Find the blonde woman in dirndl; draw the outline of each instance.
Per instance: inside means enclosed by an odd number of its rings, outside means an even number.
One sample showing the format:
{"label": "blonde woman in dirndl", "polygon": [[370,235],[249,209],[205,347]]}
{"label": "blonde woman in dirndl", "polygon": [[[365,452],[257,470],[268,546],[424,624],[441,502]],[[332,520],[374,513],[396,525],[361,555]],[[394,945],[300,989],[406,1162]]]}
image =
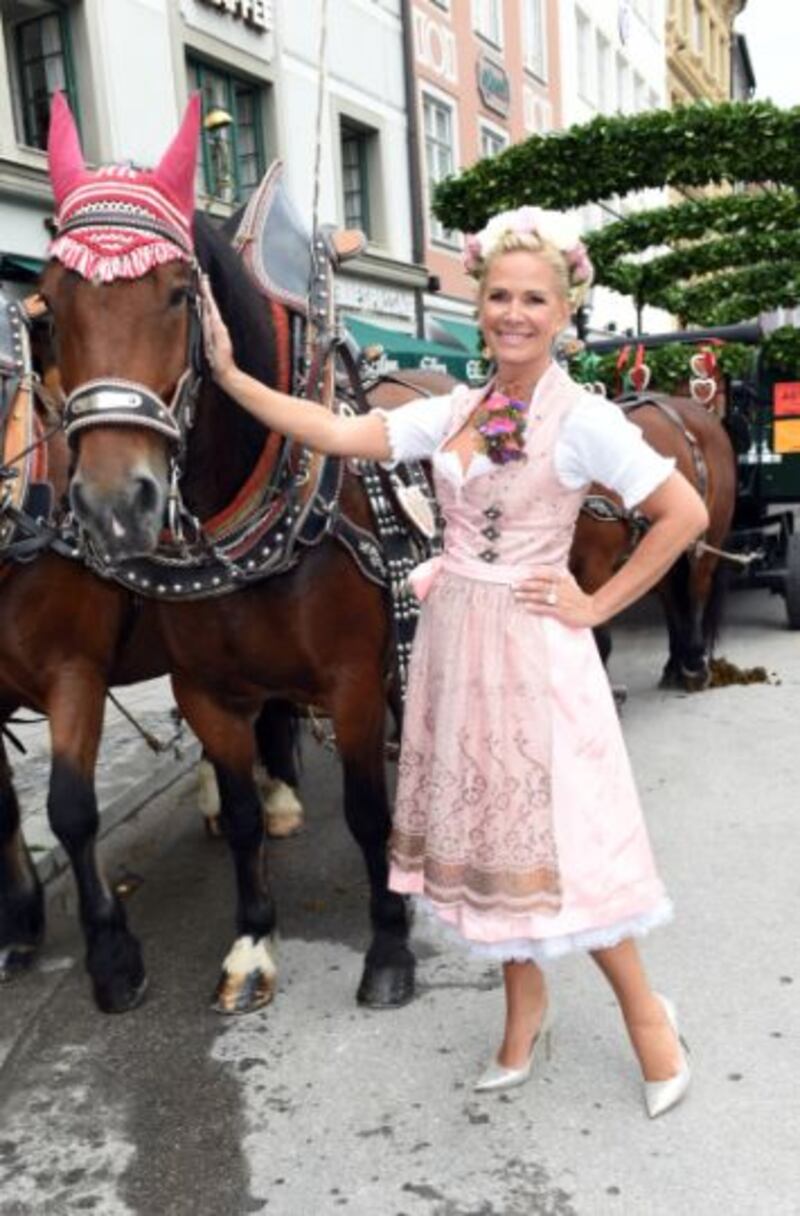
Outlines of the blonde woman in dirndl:
{"label": "blonde woman in dirndl", "polygon": [[[673,1107],[688,1089],[690,1071],[671,1001],[652,990],[636,940],[671,917],[671,906],[655,868],[611,693],[591,632],[648,591],[707,525],[704,503],[672,464],[655,453],[617,407],[580,388],[553,360],[553,344],[591,282],[591,265],[571,217],[527,207],[497,215],[466,243],[466,267],[479,280],[478,321],[495,370],[490,385],[475,392],[459,385],[451,394],[358,418],[342,417],[272,391],[236,368],[224,326],[207,293],[206,339],[216,378],[227,392],[269,426],[324,452],[386,462],[430,458],[445,529],[444,552],[411,576],[422,606],[410,667],[391,854],[390,887],[416,898],[475,952],[502,963],[506,1006],[504,1036],[474,1086],[480,1092],[502,1091],[529,1079],[539,1043],[549,1038],[551,1015],[543,967],[564,954],[588,951],[612,986],[642,1071],[645,1106],[651,1118]],[[568,572],[567,562],[578,511],[591,482],[601,482],[649,517],[651,527],[627,564],[593,595],[585,596]]]}

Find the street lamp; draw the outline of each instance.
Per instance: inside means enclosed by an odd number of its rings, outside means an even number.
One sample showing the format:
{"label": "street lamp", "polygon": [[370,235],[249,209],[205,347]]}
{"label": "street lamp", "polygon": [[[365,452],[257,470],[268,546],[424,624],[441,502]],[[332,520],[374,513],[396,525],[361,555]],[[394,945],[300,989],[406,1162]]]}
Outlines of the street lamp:
{"label": "street lamp", "polygon": [[208,133],[213,183],[212,194],[226,202],[231,202],[233,193],[233,184],[229,133],[234,118],[225,110],[220,107],[214,107],[208,112],[203,121],[204,130]]}

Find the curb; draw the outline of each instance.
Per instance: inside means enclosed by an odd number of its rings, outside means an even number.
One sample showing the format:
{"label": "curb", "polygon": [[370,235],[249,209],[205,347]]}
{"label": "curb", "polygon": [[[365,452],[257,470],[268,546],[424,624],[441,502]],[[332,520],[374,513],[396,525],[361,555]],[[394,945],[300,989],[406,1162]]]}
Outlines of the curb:
{"label": "curb", "polygon": [[[180,756],[169,755],[158,760],[146,777],[130,786],[101,809],[98,840],[102,840],[122,823],[136,814],[153,799],[173,786],[199,762],[202,746],[194,739],[182,746]],[[68,857],[60,843],[56,844],[33,855],[34,865],[41,881],[45,883],[50,882],[69,867]]]}

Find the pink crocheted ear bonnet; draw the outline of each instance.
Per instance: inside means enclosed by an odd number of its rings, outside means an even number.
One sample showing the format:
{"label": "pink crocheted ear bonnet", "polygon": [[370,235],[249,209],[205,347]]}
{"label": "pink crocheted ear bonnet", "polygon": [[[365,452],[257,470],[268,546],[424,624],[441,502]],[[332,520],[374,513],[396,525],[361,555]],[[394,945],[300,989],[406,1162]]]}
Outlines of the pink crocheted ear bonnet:
{"label": "pink crocheted ear bonnet", "polygon": [[195,175],[200,124],[200,96],[196,93],[189,102],[180,129],[158,165],[152,172],[123,165],[105,166],[93,171],[86,168],[74,119],[62,93],[53,97],[48,143],[49,172],[56,204],[57,233],[49,248],[49,255],[85,278],[103,282],[142,277],[157,265],[174,260],[193,260],[192,223],[194,209]]}

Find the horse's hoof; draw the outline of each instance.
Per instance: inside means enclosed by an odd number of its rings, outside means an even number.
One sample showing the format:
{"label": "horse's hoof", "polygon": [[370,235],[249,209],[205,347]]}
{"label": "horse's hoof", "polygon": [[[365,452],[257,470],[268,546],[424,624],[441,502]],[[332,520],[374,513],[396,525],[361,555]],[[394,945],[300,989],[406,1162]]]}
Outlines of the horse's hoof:
{"label": "horse's hoof", "polygon": [[102,985],[95,984],[94,988],[95,1000],[100,1011],[106,1014],[122,1014],[132,1011],[142,1004],[149,984],[148,977],[143,973],[137,983],[133,983],[127,978],[119,977],[115,983]]}
{"label": "horse's hoof", "polygon": [[681,673],[681,685],[687,692],[696,692],[705,691],[710,686],[711,678],[710,668],[707,665],[695,671],[691,671],[684,668]]}
{"label": "horse's hoof", "polygon": [[283,815],[273,816],[268,814],[265,819],[265,829],[268,836],[272,839],[280,839],[287,838],[297,835],[303,830],[304,824],[303,816],[293,817]]}
{"label": "horse's hoof", "polygon": [[126,928],[116,925],[98,931],[88,947],[86,965],[92,981],[95,1001],[101,1012],[109,1014],[125,1013],[140,1005],[145,995],[147,981],[140,944]]}
{"label": "horse's hoof", "polygon": [[402,1007],[412,1001],[415,995],[415,960],[410,951],[405,951],[407,957],[390,964],[375,965],[367,959],[357,993],[357,1001],[360,1005],[373,1009],[390,1009]]}
{"label": "horse's hoof", "polygon": [[18,944],[0,948],[0,984],[13,982],[32,969],[39,948],[34,945],[24,945]]}
{"label": "horse's hoof", "polygon": [[302,830],[304,823],[304,813],[302,805],[291,787],[282,781],[263,778],[259,784],[264,810],[265,831],[270,838],[286,838],[296,834]]}
{"label": "horse's hoof", "polygon": [[217,1012],[227,1015],[249,1013],[268,1005],[274,997],[277,971],[267,942],[263,939],[256,943],[249,935],[237,940],[223,964],[223,970],[215,992],[212,1007]]}
{"label": "horse's hoof", "polygon": [[664,668],[659,683],[659,687],[666,690],[675,689],[681,689],[684,687],[683,680],[678,670],[669,663]]}

